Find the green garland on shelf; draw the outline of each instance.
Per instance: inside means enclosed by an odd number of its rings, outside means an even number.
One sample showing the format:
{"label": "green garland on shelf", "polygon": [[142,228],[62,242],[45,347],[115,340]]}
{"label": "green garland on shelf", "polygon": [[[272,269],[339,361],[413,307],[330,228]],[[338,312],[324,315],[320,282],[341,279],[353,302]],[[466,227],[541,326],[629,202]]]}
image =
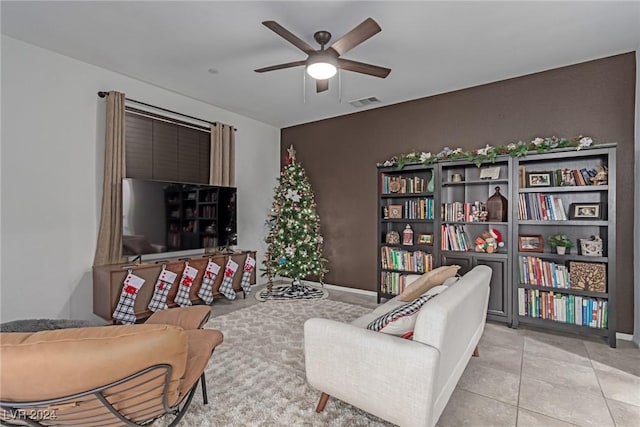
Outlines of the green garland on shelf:
{"label": "green garland on shelf", "polygon": [[402,169],[406,164],[419,164],[428,165],[439,161],[452,160],[464,160],[473,162],[479,167],[486,162],[494,163],[497,156],[507,154],[513,157],[520,157],[525,156],[530,152],[544,153],[555,149],[575,147],[578,150],[591,146],[593,141],[590,137],[580,136],[570,140],[553,136],[552,137],[542,138],[538,137],[529,142],[522,141],[494,147],[487,144],[484,148],[464,152],[461,148],[453,149],[446,147],[437,154],[433,154],[430,152],[413,152],[406,154],[395,156],[388,160],[382,163],[378,163],[378,166],[392,166],[397,165],[398,169]]}

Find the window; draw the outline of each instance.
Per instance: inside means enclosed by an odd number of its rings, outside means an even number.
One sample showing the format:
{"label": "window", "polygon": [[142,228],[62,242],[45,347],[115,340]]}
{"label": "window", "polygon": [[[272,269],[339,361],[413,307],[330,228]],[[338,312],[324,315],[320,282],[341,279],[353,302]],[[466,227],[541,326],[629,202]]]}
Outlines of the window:
{"label": "window", "polygon": [[153,114],[133,109],[127,109],[125,116],[126,122],[125,126],[126,176],[132,178],[177,182],[207,184],[209,180],[210,132],[195,127],[190,124],[163,118]]}

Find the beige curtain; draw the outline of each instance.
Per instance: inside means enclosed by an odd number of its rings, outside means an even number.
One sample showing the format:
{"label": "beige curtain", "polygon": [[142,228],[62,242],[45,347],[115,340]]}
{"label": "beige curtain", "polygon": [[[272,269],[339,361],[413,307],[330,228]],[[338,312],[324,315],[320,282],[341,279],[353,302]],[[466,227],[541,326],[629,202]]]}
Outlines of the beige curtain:
{"label": "beige curtain", "polygon": [[94,260],[94,265],[103,265],[117,263],[122,261],[122,179],[125,173],[125,94],[110,90],[106,98],[107,105],[103,192],[101,213],[97,244]]}
{"label": "beige curtain", "polygon": [[233,126],[226,125],[221,123],[215,123],[211,128],[210,173],[210,184],[220,186],[235,186],[235,134]]}

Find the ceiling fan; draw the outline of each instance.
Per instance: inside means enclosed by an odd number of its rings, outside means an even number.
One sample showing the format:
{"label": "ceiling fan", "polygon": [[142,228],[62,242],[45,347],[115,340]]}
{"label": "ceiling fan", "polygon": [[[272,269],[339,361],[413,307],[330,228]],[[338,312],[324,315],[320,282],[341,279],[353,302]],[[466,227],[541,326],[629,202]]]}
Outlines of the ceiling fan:
{"label": "ceiling fan", "polygon": [[386,77],[391,71],[390,69],[374,65],[341,58],[342,55],[381,31],[381,27],[372,18],[368,18],[348,33],[333,43],[329,48],[325,49],[325,45],[330,41],[332,35],[327,31],[318,31],[314,34],[314,38],[320,45],[320,49],[317,50],[301,39],[274,21],[265,21],[261,23],[308,55],[307,59],[257,69],[254,71],[259,73],[305,65],[308,74],[316,80],[316,89],[318,93],[328,90],[328,79],[336,74],[337,68],[382,78]]}

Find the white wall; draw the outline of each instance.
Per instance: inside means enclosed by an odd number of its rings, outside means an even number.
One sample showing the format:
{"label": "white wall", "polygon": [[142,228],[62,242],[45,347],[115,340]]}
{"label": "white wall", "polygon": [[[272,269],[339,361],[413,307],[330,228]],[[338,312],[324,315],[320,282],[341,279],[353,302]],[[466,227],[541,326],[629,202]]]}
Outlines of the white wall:
{"label": "white wall", "polygon": [[266,247],[264,243],[264,222],[270,207],[279,170],[279,129],[275,127],[73,59],[2,35],[1,43],[2,124],[1,191],[1,244],[0,321],[26,318],[66,318],[98,320],[92,313],[92,266],[100,212],[104,149],[105,100],[97,97],[98,90],[117,90],[125,93],[128,97],[204,119],[231,124],[238,128],[236,135],[236,184],[238,188],[238,247],[259,250],[259,264]]}
{"label": "white wall", "polygon": [[635,240],[634,255],[634,329],[633,340],[636,345],[640,347],[640,42],[636,54],[636,106],[635,110],[636,114],[635,125],[635,182],[635,203],[634,210],[635,214],[634,223],[634,242]]}

